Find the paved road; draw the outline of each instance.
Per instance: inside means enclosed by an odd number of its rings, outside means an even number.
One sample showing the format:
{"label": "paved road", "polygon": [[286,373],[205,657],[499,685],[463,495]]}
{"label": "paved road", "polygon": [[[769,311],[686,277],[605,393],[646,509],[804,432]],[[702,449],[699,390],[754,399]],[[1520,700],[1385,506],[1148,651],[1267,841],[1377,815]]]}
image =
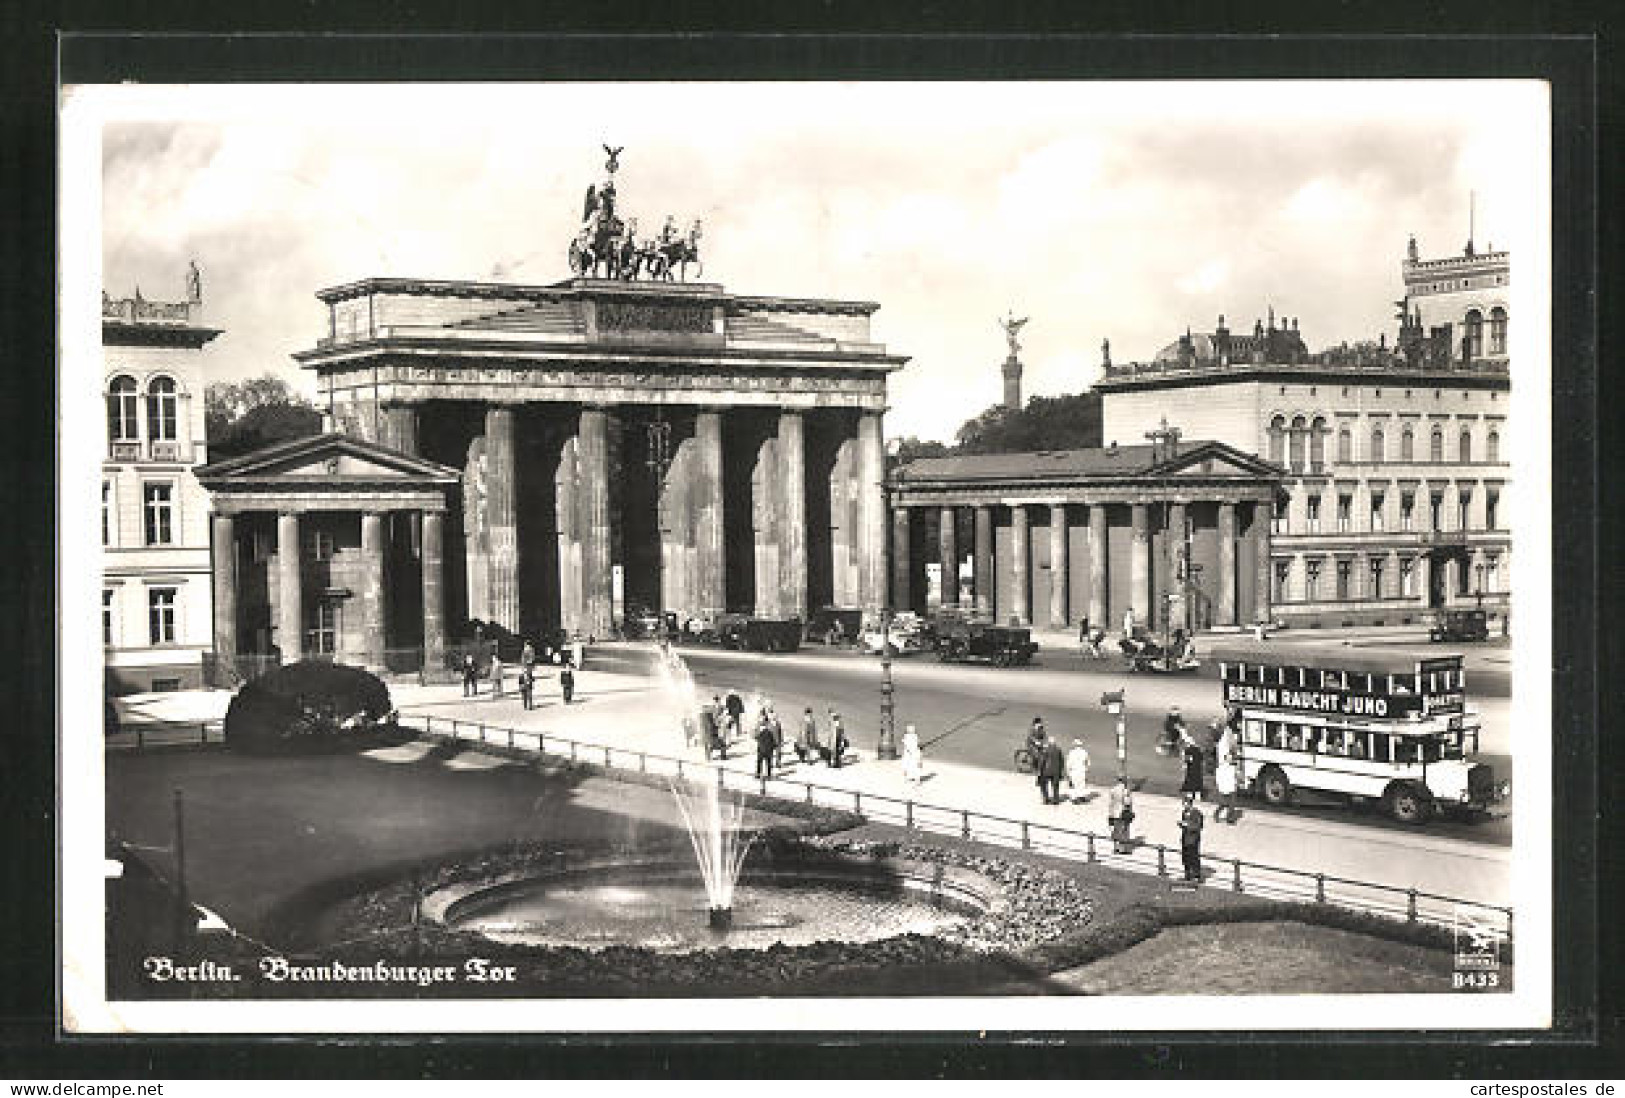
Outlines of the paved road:
{"label": "paved road", "polygon": [[[1221,716],[1215,679],[1127,675],[1119,661],[1084,662],[1073,653],[1052,653],[1046,666],[999,669],[978,665],[942,664],[929,657],[908,657],[892,662],[898,721],[917,725],[927,757],[1006,773],[1034,715],[1043,716],[1049,729],[1068,745],[1073,738],[1083,739],[1094,763],[1091,784],[1107,781],[1115,771],[1115,724],[1098,702],[1102,691],[1125,689],[1128,706],[1130,771],[1149,793],[1175,794],[1181,775],[1178,759],[1158,755],[1153,748],[1167,707],[1177,704],[1191,724]],[[878,660],[855,653],[811,649],[792,655],[767,655],[688,646],[680,650],[704,693],[761,693],[774,700],[789,729],[804,706],[812,705],[823,728],[828,706],[839,709],[857,748],[872,752],[877,725],[880,672]],[[1474,697],[1485,723],[1480,756],[1494,767],[1498,778],[1511,775],[1508,747],[1509,699]],[[1510,818],[1500,816],[1487,819],[1441,819],[1428,824],[1429,834],[1475,843],[1510,846]],[[1352,810],[1338,803],[1274,809],[1253,805],[1257,812],[1350,822],[1385,830],[1410,830],[1374,810]],[[594,648],[589,666],[629,673],[647,669],[652,648],[628,644]]]}

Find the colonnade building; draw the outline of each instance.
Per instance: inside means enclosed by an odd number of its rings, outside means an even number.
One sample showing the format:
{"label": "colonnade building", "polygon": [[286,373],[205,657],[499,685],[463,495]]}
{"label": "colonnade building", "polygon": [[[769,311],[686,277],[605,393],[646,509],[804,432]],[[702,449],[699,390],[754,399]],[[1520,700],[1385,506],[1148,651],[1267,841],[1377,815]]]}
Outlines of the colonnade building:
{"label": "colonnade building", "polygon": [[1413,240],[1403,263],[1399,338],[1307,353],[1294,320],[1259,320],[1250,335],[1230,333],[1222,316],[1214,332],[1184,335],[1147,364],[1109,365],[1100,383],[1104,438],[1136,441],[1168,420],[1189,435],[1219,440],[1287,469],[1284,492],[1274,517],[1268,577],[1276,617],[1300,624],[1407,624],[1434,608],[1481,605],[1497,614],[1509,604],[1511,545],[1507,429],[1512,410],[1507,336],[1510,259],[1506,252],[1477,253],[1470,243],[1460,256],[1423,261]]}
{"label": "colonnade building", "polygon": [[[907,361],[871,338],[872,302],[734,296],[718,285],[589,279],[539,286],[386,278],[323,289],[328,321],[315,346],[293,357],[316,376],[334,426],[333,434],[203,471],[219,501],[214,531],[217,585],[239,590],[215,622],[221,651],[291,652],[344,644],[362,645],[368,663],[391,651],[436,653],[440,627],[455,633],[468,621],[530,636],[558,629],[588,637],[608,637],[626,608],[642,606],[696,616],[732,610],[785,619],[825,604],[878,608],[886,599],[883,425],[888,375]],[[357,582],[333,580],[333,565],[348,568],[352,556]]]}

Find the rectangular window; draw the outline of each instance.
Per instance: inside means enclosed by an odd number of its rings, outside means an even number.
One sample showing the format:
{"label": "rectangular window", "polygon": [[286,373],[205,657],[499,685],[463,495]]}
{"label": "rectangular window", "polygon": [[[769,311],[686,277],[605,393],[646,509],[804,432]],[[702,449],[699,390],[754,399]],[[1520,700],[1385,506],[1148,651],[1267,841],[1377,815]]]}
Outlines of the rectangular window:
{"label": "rectangular window", "polygon": [[1353,499],[1351,495],[1339,494],[1337,508],[1337,532],[1348,532],[1351,524],[1351,516]]}
{"label": "rectangular window", "polygon": [[1405,531],[1413,530],[1414,518],[1415,498],[1414,493],[1406,492],[1401,495],[1401,528]]}
{"label": "rectangular window", "polygon": [[172,587],[155,587],[148,590],[149,626],[149,640],[152,645],[173,644],[176,638],[176,608],[177,590]]}
{"label": "rectangular window", "polygon": [[1403,558],[1400,562],[1400,592],[1402,597],[1415,597],[1414,558]]}
{"label": "rectangular window", "polygon": [[1311,533],[1318,533],[1320,526],[1320,513],[1321,497],[1317,494],[1311,494],[1306,498],[1307,514],[1307,530]]}
{"label": "rectangular window", "polygon": [[1465,531],[1469,529],[1470,525],[1471,490],[1465,490],[1459,493],[1458,504],[1458,529]]}
{"label": "rectangular window", "polygon": [[313,607],[312,621],[306,651],[312,654],[332,655],[336,652],[337,623],[338,613],[337,605],[332,599],[321,599]]}
{"label": "rectangular window", "polygon": [[335,554],[335,540],[331,532],[323,529],[313,529],[308,532],[306,548],[307,557],[312,560],[320,562],[331,561]]}
{"label": "rectangular window", "polygon": [[1336,563],[1336,597],[1340,600],[1347,600],[1351,598],[1352,561],[1339,559]]}
{"label": "rectangular window", "polygon": [[146,544],[150,546],[166,546],[174,543],[174,512],[173,485],[168,483],[149,483],[144,486],[144,504]]}
{"label": "rectangular window", "polygon": [[1486,495],[1486,506],[1485,523],[1486,529],[1493,530],[1499,529],[1498,514],[1499,492],[1491,488]]}
{"label": "rectangular window", "polygon": [[1290,561],[1279,560],[1274,563],[1273,575],[1274,581],[1274,589],[1272,595],[1272,602],[1283,603],[1288,601],[1288,583],[1290,568]]}
{"label": "rectangular window", "polygon": [[102,594],[102,629],[104,646],[111,647],[114,643],[114,605],[115,591],[111,588],[104,588]]}
{"label": "rectangular window", "polygon": [[1284,497],[1278,497],[1275,503],[1271,518],[1271,532],[1275,534],[1283,534],[1287,532],[1289,508],[1289,500]]}
{"label": "rectangular window", "polygon": [[1442,522],[1443,494],[1439,492],[1434,492],[1430,494],[1429,513],[1429,531],[1437,531],[1443,529]]}
{"label": "rectangular window", "polygon": [[1378,492],[1371,495],[1370,528],[1373,531],[1382,531],[1384,527],[1385,496]]}
{"label": "rectangular window", "polygon": [[1368,593],[1368,599],[1377,600],[1384,597],[1383,579],[1384,575],[1384,561],[1379,558],[1374,558],[1369,561],[1370,579]]}
{"label": "rectangular window", "polygon": [[1305,600],[1312,602],[1318,598],[1318,584],[1322,565],[1320,561],[1307,561],[1306,569]]}
{"label": "rectangular window", "polygon": [[1484,568],[1484,590],[1488,593],[1499,593],[1501,589],[1499,575],[1499,556],[1491,555],[1486,557]]}
{"label": "rectangular window", "polygon": [[251,558],[254,563],[265,563],[272,554],[271,535],[265,530],[254,530],[251,537]]}
{"label": "rectangular window", "polygon": [[104,480],[101,485],[101,537],[103,546],[108,546],[112,544],[111,533],[112,526],[111,519],[111,483]]}

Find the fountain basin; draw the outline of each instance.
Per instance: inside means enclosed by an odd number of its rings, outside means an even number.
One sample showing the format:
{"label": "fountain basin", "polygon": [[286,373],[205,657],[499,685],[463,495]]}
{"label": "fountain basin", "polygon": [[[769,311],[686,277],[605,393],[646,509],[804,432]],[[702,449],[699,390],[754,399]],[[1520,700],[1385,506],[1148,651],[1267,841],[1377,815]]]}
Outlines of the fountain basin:
{"label": "fountain basin", "polygon": [[605,859],[556,870],[527,870],[483,882],[450,884],[426,897],[424,916],[455,930],[473,932],[500,944],[597,949],[628,945],[671,954],[718,948],[753,949],[832,942],[867,943],[908,934],[947,935],[999,911],[1007,904],[997,887],[977,873],[935,863],[853,857],[803,864],[746,866],[730,908],[711,908],[694,865],[671,859]]}

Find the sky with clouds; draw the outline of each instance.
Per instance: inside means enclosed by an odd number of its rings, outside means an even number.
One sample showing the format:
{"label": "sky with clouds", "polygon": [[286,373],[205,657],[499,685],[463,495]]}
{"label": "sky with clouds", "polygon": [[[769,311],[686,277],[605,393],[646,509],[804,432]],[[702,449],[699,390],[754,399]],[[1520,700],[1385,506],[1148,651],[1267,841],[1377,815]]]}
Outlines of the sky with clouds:
{"label": "sky with clouds", "polygon": [[1523,82],[1370,83],[585,84],[227,87],[69,89],[92,97],[102,125],[101,282],[112,295],[180,299],[187,259],[202,267],[208,322],[226,331],[212,346],[212,379],[279,372],[314,394],[314,382],[289,360],[324,330],[316,289],[374,275],[548,283],[569,277],[565,256],[587,185],[603,178],[604,143],[625,146],[617,179],[621,208],[649,233],[668,215],[704,221],[705,277],[739,293],[878,301],[874,337],[913,360],[893,381],[888,433],[948,439],[962,422],[1000,399],[1006,310],[1032,318],[1021,334],[1027,394],[1078,393],[1097,378],[1101,341],[1110,338],[1114,362],[1149,358],[1188,327],[1210,331],[1221,312],[1237,328],[1266,313],[1297,317],[1310,348],[1391,334],[1405,242],[1414,232],[1427,258],[1457,253],[1468,236],[1468,193],[1476,193],[1476,244],[1525,252],[1546,240],[1530,212],[1547,167],[1542,88]]}

